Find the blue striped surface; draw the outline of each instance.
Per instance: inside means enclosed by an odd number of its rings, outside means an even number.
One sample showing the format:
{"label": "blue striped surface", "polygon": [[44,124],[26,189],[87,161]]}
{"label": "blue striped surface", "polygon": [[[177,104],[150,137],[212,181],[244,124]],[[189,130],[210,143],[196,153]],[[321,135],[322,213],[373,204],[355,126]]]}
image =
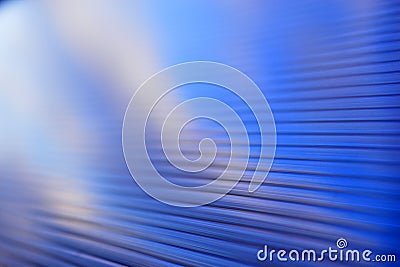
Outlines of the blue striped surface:
{"label": "blue striped surface", "polygon": [[[0,266],[255,266],[267,264],[258,261],[256,254],[266,243],[272,249],[323,249],[335,245],[338,238],[344,237],[352,248],[369,248],[376,253],[400,255],[399,236],[400,90],[400,8],[397,1],[201,1],[99,2],[50,1],[38,2],[4,1],[0,8]],[[132,179],[124,161],[121,142],[121,128],[125,110],[134,91],[151,75],[168,66],[194,60],[215,61],[230,65],[244,72],[259,86],[269,103],[275,119],[277,136],[276,155],[268,178],[256,192],[248,193],[248,179],[243,179],[227,196],[206,206],[193,208],[174,207],[161,203],[144,193]],[[253,135],[252,153],[257,154],[257,130],[246,107],[232,95],[210,86],[188,86],[170,97],[179,101],[202,95],[219,98],[237,110]],[[198,125],[197,132],[224,139],[211,125]],[[339,262],[297,262],[294,266],[345,266]],[[173,171],[169,178],[184,182],[191,177]],[[213,177],[198,175],[193,182],[205,182]],[[152,159],[162,167],[163,158],[155,152]],[[275,261],[268,265],[291,265]],[[197,143],[189,137],[187,142]]]}

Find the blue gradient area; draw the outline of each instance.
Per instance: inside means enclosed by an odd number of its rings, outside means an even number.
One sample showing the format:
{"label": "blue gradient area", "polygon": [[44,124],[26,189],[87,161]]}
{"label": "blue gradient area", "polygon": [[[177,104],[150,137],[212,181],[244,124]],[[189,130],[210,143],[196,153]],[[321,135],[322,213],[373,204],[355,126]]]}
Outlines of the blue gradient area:
{"label": "blue gradient area", "polygon": [[[98,2],[50,1],[38,2],[4,1],[0,8],[0,266],[283,266],[291,264],[295,266],[396,266],[396,263],[290,262],[259,262],[256,253],[267,244],[270,249],[325,249],[335,247],[337,238],[346,238],[349,249],[370,249],[375,254],[395,254],[400,261],[399,241],[400,101],[400,10],[397,1],[202,1]],[[225,197],[206,206],[194,208],[172,207],[153,199],[140,189],[129,174],[122,152],[121,129],[125,110],[135,90],[150,76],[168,66],[194,60],[216,61],[229,65],[245,73],[259,86],[269,103],[276,122],[277,142],[275,159],[267,179],[255,193],[248,193],[248,175]],[[251,134],[253,160],[257,161],[259,130],[249,109],[233,95],[218,87],[200,84],[185,86],[170,96],[170,101],[178,103],[193,97],[206,96],[224,101],[237,111]],[[214,177],[201,173],[191,177],[165,167],[165,157],[156,150],[151,158],[171,180],[180,183],[202,183]],[[225,133],[215,124],[198,122],[187,129],[203,137],[211,131],[214,138],[226,139]],[[221,154],[215,163],[215,169],[225,161]],[[188,133],[189,141],[195,143],[197,139]]]}

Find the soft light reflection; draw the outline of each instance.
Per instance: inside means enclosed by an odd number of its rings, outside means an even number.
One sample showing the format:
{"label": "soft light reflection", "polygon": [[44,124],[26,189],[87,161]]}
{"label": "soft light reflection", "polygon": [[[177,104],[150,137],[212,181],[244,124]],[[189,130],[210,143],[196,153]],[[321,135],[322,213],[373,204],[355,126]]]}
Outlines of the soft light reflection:
{"label": "soft light reflection", "polygon": [[[43,265],[48,266],[68,265],[193,266],[249,266],[259,264],[255,254],[265,243],[271,248],[327,248],[343,236],[353,248],[369,248],[378,253],[398,253],[399,128],[399,55],[398,8],[394,2],[365,1],[361,2],[329,1],[320,2],[242,1],[201,2],[61,1],[26,2],[9,0],[0,4],[0,265],[11,266]],[[192,209],[182,209],[165,205],[149,197],[132,181],[122,155],[121,130],[125,110],[135,90],[150,76],[168,66],[192,60],[202,60],[222,62],[241,70],[256,82],[269,102],[276,122],[278,143],[274,162],[267,181],[254,194],[247,191],[253,168],[247,168],[243,179],[231,193],[213,204]],[[188,126],[181,141],[186,153],[195,159],[199,140],[211,135],[219,146],[215,163],[210,171],[192,176],[167,168],[156,141],[148,145],[154,150],[153,161],[175,182],[185,184],[201,184],[218,174],[226,161],[226,133],[215,125],[203,122]],[[256,142],[251,148],[252,164],[258,159],[257,130],[248,109],[232,95],[216,87],[194,86],[184,88],[167,97],[152,123],[162,124],[161,114],[187,99],[206,96],[218,99],[237,109]],[[158,92],[156,87],[142,100],[144,104]],[[183,113],[197,113],[193,107]]]}

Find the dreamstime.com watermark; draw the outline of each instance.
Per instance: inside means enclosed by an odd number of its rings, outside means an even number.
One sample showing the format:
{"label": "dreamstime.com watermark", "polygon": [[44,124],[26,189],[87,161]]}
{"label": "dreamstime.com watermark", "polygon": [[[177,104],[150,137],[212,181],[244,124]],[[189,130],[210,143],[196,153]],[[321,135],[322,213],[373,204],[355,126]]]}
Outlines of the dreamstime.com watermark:
{"label": "dreamstime.com watermark", "polygon": [[269,250],[267,245],[262,249],[257,252],[257,259],[260,261],[272,262],[274,261],[285,262],[289,261],[294,262],[315,262],[330,261],[334,262],[338,261],[343,262],[396,262],[396,254],[375,254],[369,249],[360,250],[356,249],[347,249],[347,240],[343,238],[339,238],[336,243],[336,247],[331,247],[318,251],[313,249],[299,250],[291,249],[293,250],[275,250],[273,249]]}
{"label": "dreamstime.com watermark", "polygon": [[[248,191],[253,192],[259,188],[266,178],[273,162],[276,144],[276,132],[274,119],[269,105],[263,93],[251,79],[239,70],[221,63],[201,61],[183,63],[169,67],[153,75],[140,86],[132,98],[125,113],[122,132],[122,141],[124,156],[129,170],[136,183],[149,195],[158,200],[167,204],[182,207],[194,207],[208,204],[224,196],[235,187],[246,171],[251,160],[251,174]],[[191,178],[191,173],[198,173],[210,167],[216,158],[218,141],[207,138],[202,139],[197,146],[193,146],[193,152],[200,152],[200,157],[195,160],[185,157],[180,146],[182,129],[195,119],[204,119],[213,121],[223,127],[228,136],[230,148],[227,165],[222,167],[222,173],[217,177],[207,184],[199,186],[183,186],[173,183],[165,178],[153,164],[153,160],[149,155],[148,147],[156,144],[160,147],[159,152],[164,154],[163,165],[173,166],[176,170],[185,172],[187,177]],[[248,133],[245,123],[238,114],[237,108],[217,99],[209,97],[195,97],[185,101],[168,97],[171,92],[177,88],[191,83],[204,83],[218,86],[227,90],[245,105],[253,114],[254,119],[252,123],[258,127],[259,137],[257,144],[259,151],[258,162],[254,163],[254,154],[250,155],[250,135],[255,133]],[[160,145],[154,140],[147,142],[147,136],[160,138]]]}

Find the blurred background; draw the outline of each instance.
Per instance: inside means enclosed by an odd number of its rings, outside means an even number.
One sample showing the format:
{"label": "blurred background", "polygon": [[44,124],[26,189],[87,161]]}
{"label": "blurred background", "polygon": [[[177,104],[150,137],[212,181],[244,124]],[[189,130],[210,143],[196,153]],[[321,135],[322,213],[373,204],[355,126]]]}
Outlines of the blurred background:
{"label": "blurred background", "polygon": [[[27,1],[7,0],[0,3],[0,266],[249,266],[266,265],[257,260],[256,253],[266,244],[272,249],[325,249],[336,244],[338,237],[346,238],[350,248],[372,249],[375,253],[400,255],[399,243],[400,99],[400,7],[398,1],[165,1]],[[168,66],[194,60],[216,61],[229,65],[245,73],[259,86],[269,103],[276,122],[277,143],[275,159],[267,179],[256,192],[250,194],[245,180],[226,196],[206,206],[194,208],[178,208],[161,203],[144,193],[133,180],[125,164],[121,141],[122,124],[126,108],[135,91],[150,76]],[[211,95],[229,103],[232,96],[217,92],[218,88],[192,86],[169,97],[177,103],[197,95]],[[213,125],[201,124],[193,126],[200,135]],[[324,266],[332,265],[343,266],[340,262],[323,262]],[[311,262],[299,262],[294,265],[319,265]],[[274,261],[271,265],[289,265]]]}

